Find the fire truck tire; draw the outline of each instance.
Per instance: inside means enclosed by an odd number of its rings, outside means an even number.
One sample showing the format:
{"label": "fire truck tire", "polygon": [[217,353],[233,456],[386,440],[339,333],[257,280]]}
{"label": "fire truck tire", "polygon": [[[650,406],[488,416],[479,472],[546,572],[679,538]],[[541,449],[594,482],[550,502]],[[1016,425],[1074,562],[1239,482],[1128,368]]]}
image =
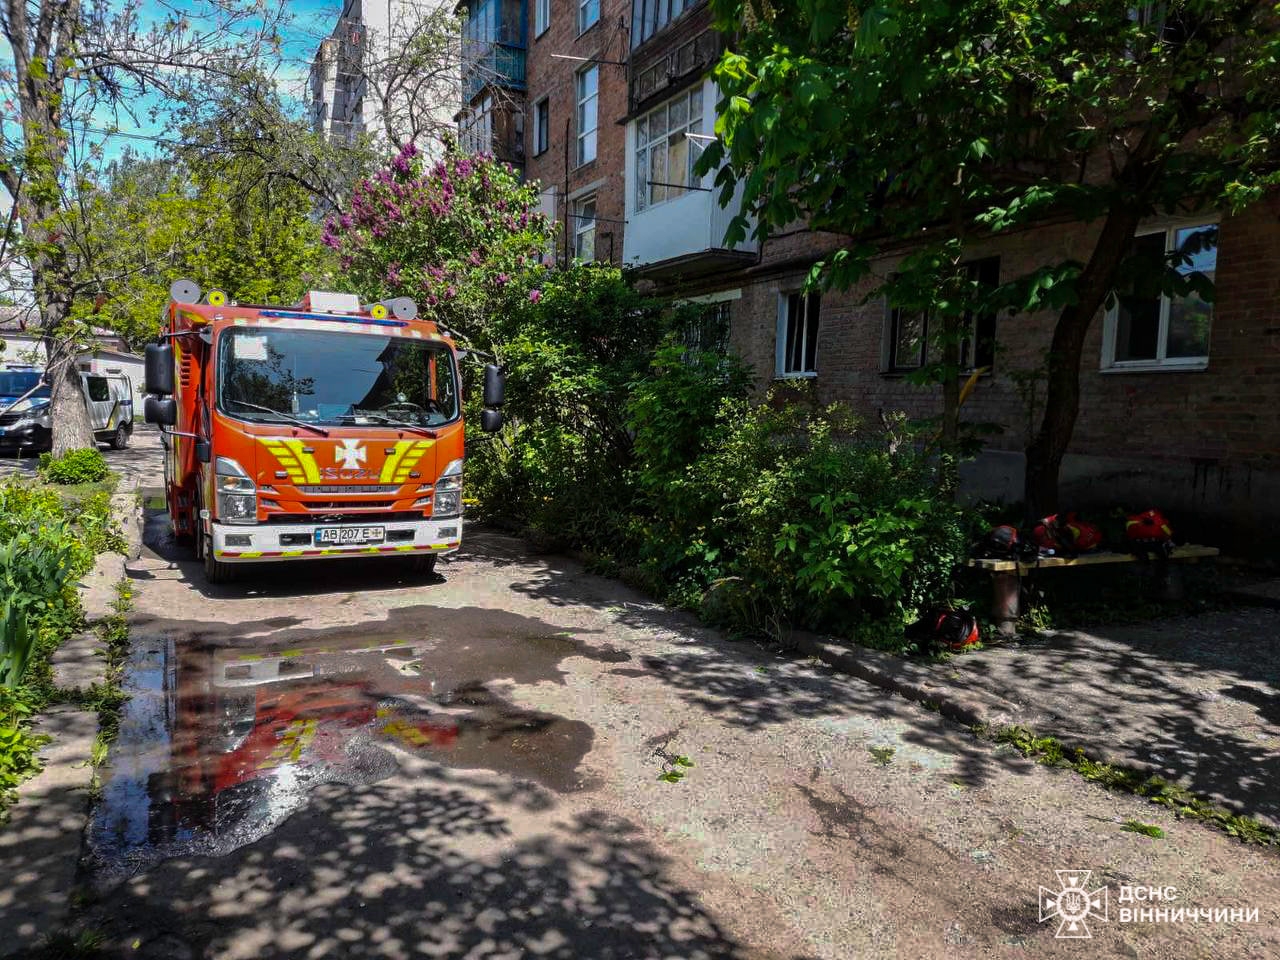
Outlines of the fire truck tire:
{"label": "fire truck tire", "polygon": [[214,585],[228,583],[234,579],[234,566],[217,560],[214,556],[211,536],[206,534],[200,538],[205,578],[207,582]]}
{"label": "fire truck tire", "polygon": [[438,557],[434,554],[428,554],[415,557],[411,560],[412,565],[411,569],[414,575],[424,578],[429,578],[434,576]]}
{"label": "fire truck tire", "polygon": [[116,427],[115,431],[110,441],[111,448],[115,450],[123,450],[127,448],[130,436],[129,431],[123,423]]}

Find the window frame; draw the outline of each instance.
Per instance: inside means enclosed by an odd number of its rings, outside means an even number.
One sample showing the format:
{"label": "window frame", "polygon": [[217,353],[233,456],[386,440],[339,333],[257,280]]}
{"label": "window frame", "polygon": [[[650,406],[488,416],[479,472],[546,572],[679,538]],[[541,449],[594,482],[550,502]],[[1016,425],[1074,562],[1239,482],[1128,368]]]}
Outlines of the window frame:
{"label": "window frame", "polygon": [[[573,258],[587,263],[595,260],[595,240],[598,221],[597,194],[592,192],[572,199],[570,208],[573,236]],[[591,238],[591,256],[587,258],[582,257],[582,248],[583,238],[589,234]],[[582,212],[587,203],[591,205],[591,215],[588,220]]]}
{"label": "window frame", "polygon": [[[929,331],[933,319],[928,311],[915,311],[905,314],[903,308],[891,306],[886,297],[881,372],[888,377],[912,374],[929,364]],[[997,341],[997,316],[993,314],[975,315],[967,311],[964,320],[968,327],[968,334],[962,345],[962,351],[966,346],[971,362],[962,365],[960,373],[967,375],[983,369],[988,377],[994,372]],[[904,315],[921,317],[921,336],[917,363],[905,364],[898,361],[897,352],[901,322]],[[992,286],[999,285],[1001,261],[999,254],[963,261],[961,265],[970,271],[970,280],[982,281],[983,270],[993,271],[987,279]],[[980,350],[980,337],[988,331],[989,347]]]}
{"label": "window frame", "polygon": [[534,11],[533,22],[533,35],[536,40],[545,33],[549,27],[551,16],[551,0],[533,0]]}
{"label": "window frame", "polygon": [[[1113,303],[1104,310],[1100,373],[1162,372],[1196,372],[1208,369],[1211,353],[1213,324],[1217,300],[1210,304],[1209,340],[1204,356],[1170,358],[1164,355],[1168,349],[1169,320],[1172,304],[1171,296],[1162,292],[1160,296],[1160,305],[1156,341],[1156,357],[1152,359],[1116,360],[1116,338],[1118,334],[1120,302],[1118,296],[1112,295]],[[1184,218],[1140,227],[1135,233],[1135,239],[1163,233],[1165,238],[1165,255],[1172,253],[1178,231],[1214,226],[1219,228],[1218,242],[1215,248],[1213,272],[1216,280],[1221,243],[1221,217],[1212,215],[1204,217]]]}
{"label": "window frame", "polygon": [[[598,152],[598,140],[599,116],[598,112],[599,98],[599,64],[591,64],[575,72],[576,135],[575,160],[575,169],[595,160]],[[594,106],[592,125],[589,129],[584,129],[584,113],[588,102]],[[585,79],[588,75],[594,75],[594,91],[588,95],[584,95]],[[590,156],[586,156],[586,143],[590,143]]]}
{"label": "window frame", "polygon": [[[640,213],[684,197],[693,192],[699,192],[702,186],[702,178],[693,174],[693,169],[704,148],[696,140],[689,137],[689,133],[702,134],[705,118],[706,92],[701,81],[646,111],[630,123],[633,131],[631,155],[636,181],[630,199],[635,211]],[[685,186],[669,186],[674,183],[670,175],[671,141],[676,132],[685,136]],[[664,176],[663,185],[658,187],[650,181],[653,150],[658,147],[662,149]],[[677,129],[670,126],[670,107],[682,101],[685,107],[685,120]],[[663,133],[655,138],[650,136],[654,119],[662,114]],[[652,199],[657,189],[662,191],[662,199]],[[696,96],[698,107],[696,115],[693,108]]]}
{"label": "window frame", "polygon": [[[777,324],[775,336],[775,379],[812,379],[818,377],[818,344],[821,316],[821,293],[816,291],[807,292],[797,288],[779,291]],[[791,318],[790,309],[794,297],[803,306],[801,369],[788,369],[788,335]],[[813,350],[812,368],[804,367],[805,356],[808,352],[809,324],[811,313],[813,317]]]}
{"label": "window frame", "polygon": [[550,107],[549,96],[545,96],[533,103],[533,113],[532,132],[533,148],[531,152],[533,156],[538,156],[545,152],[549,149]]}
{"label": "window frame", "polygon": [[[600,0],[578,0],[577,19],[577,32],[579,37],[600,21]],[[589,11],[594,13],[594,17],[589,22],[585,18],[590,15]]]}
{"label": "window frame", "polygon": [[636,48],[658,34],[681,18],[684,14],[697,5],[698,0],[637,0],[633,5],[632,49]]}

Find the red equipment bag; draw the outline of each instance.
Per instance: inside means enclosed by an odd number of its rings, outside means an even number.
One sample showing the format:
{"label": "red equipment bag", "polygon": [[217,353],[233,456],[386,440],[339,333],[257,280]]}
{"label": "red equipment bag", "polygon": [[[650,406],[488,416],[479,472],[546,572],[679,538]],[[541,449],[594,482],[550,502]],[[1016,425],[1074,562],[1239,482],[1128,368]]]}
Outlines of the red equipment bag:
{"label": "red equipment bag", "polygon": [[1125,538],[1132,542],[1149,543],[1159,543],[1172,542],[1173,535],[1171,526],[1165,516],[1158,509],[1150,509],[1141,513],[1130,515],[1126,520]]}
{"label": "red equipment bag", "polygon": [[1098,526],[1088,521],[1081,520],[1073,510],[1060,517],[1057,513],[1046,517],[1033,528],[1032,535],[1036,544],[1040,549],[1073,554],[1097,549],[1102,543],[1102,533]]}
{"label": "red equipment bag", "polygon": [[944,645],[952,651],[960,651],[979,642],[980,637],[976,618],[969,611],[937,608],[926,611],[907,631],[909,635],[939,645]]}

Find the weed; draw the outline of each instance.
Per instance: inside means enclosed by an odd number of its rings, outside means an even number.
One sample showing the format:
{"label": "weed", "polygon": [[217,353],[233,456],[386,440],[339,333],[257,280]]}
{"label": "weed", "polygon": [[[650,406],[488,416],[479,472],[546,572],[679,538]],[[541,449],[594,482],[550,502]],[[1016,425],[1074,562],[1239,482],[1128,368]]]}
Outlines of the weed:
{"label": "weed", "polygon": [[1144,823],[1135,819],[1127,819],[1121,827],[1122,831],[1140,834],[1151,838],[1162,839],[1166,836],[1163,829],[1158,826]]}
{"label": "weed", "polygon": [[888,746],[873,746],[868,749],[874,759],[878,764],[887,766],[891,763],[896,752],[894,747]]}
{"label": "weed", "polygon": [[1052,737],[1039,737],[1024,726],[1010,726],[996,731],[992,737],[996,742],[1009,744],[1023,754],[1041,764],[1073,769],[1085,779],[1113,791],[1130,793],[1172,810],[1179,819],[1195,819],[1215,828],[1242,842],[1259,845],[1280,846],[1280,831],[1266,825],[1253,818],[1235,813],[1176,784],[1132,769],[1091,759],[1079,747],[1068,755],[1060,742]]}

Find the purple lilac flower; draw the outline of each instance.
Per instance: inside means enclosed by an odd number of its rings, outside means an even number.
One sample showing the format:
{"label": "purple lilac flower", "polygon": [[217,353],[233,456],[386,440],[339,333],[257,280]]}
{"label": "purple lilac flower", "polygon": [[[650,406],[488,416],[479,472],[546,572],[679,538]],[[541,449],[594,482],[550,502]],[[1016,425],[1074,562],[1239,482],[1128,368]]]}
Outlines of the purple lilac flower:
{"label": "purple lilac flower", "polygon": [[536,288],[529,291],[529,298],[530,302],[536,304],[542,299],[542,291]]}

